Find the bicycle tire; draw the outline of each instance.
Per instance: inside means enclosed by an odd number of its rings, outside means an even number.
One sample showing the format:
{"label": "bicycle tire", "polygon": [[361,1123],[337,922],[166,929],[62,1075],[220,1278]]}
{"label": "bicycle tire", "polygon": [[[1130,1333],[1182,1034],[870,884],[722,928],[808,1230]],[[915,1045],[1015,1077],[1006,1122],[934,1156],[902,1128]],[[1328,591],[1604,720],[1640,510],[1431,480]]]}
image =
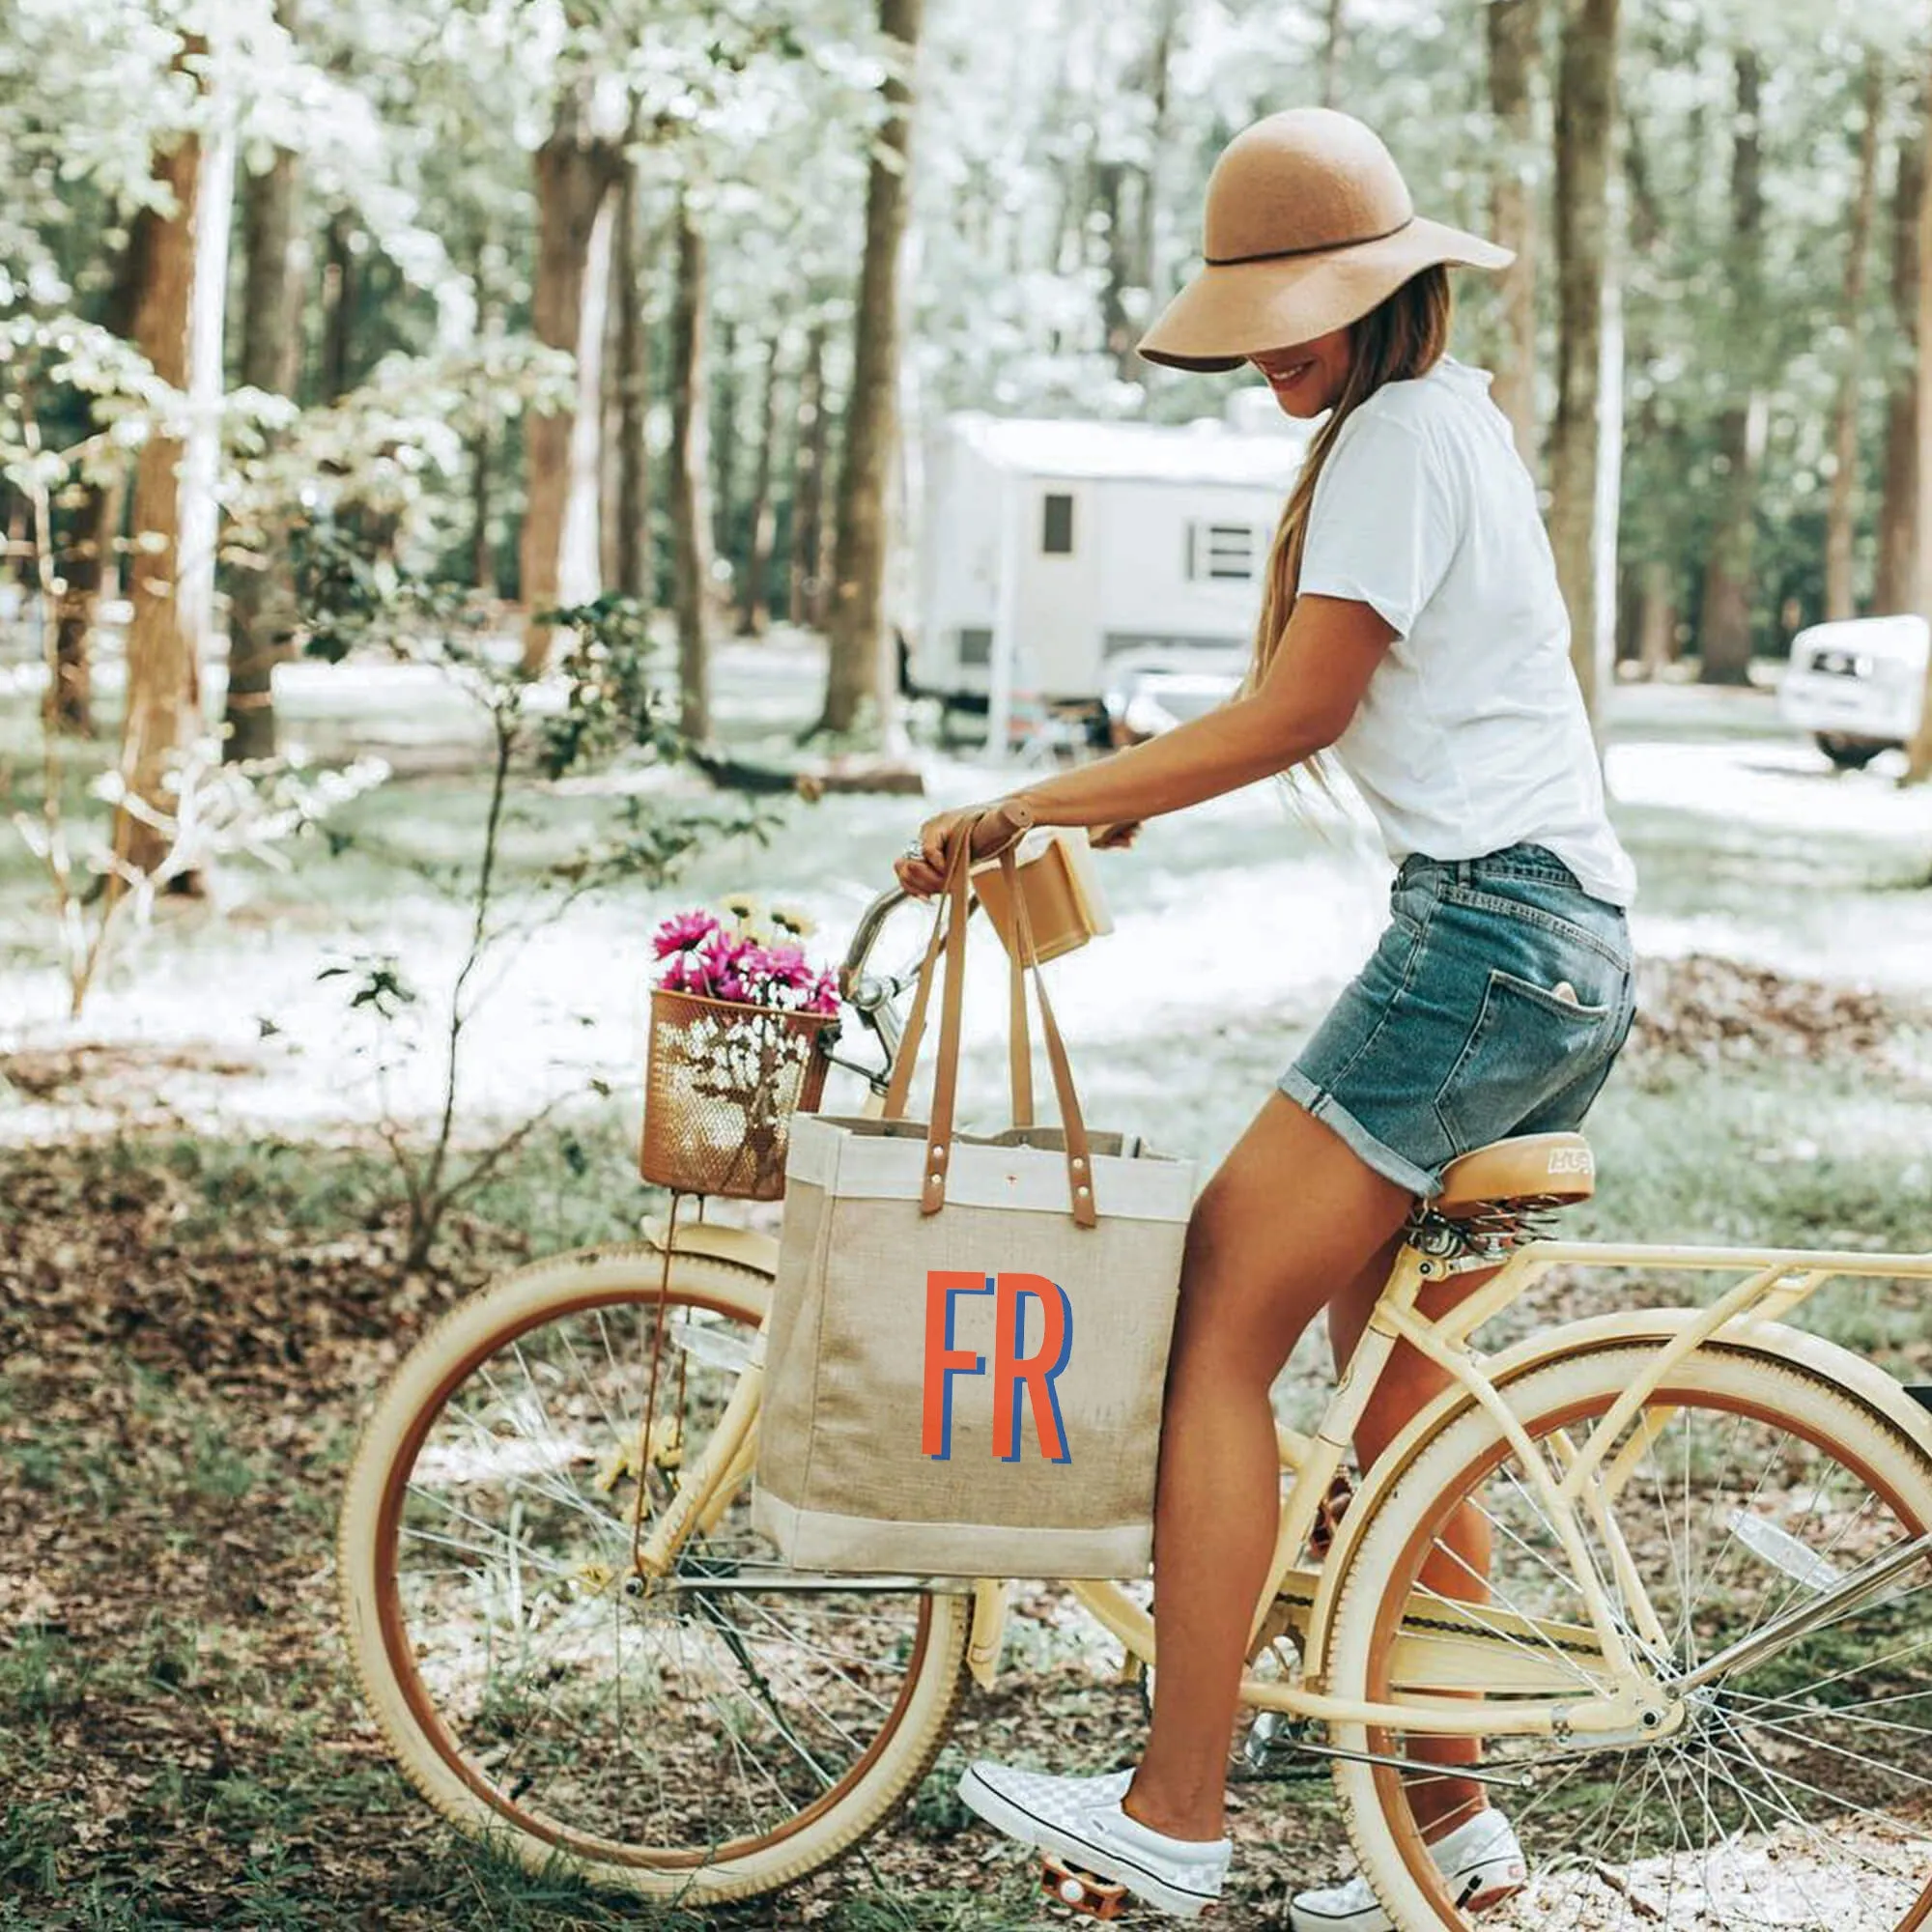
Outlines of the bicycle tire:
{"label": "bicycle tire", "polygon": [[[891,1720],[838,1787],[757,1840],[733,1842],[726,1857],[693,1856],[694,1847],[637,1847],[575,1833],[564,1820],[535,1815],[494,1783],[488,1770],[452,1753],[455,1732],[438,1717],[397,1613],[392,1529],[412,1461],[440,1406],[468,1364],[488,1360],[504,1338],[531,1336],[549,1320],[611,1305],[655,1301],[663,1264],[661,1251],[642,1243],[586,1249],[534,1263],[506,1275],[451,1310],[415,1346],[385,1385],[363,1428],[345,1486],[337,1538],[342,1629],[367,1705],[405,1776],[453,1826],[537,1872],[568,1870],[600,1887],[693,1906],[753,1897],[781,1889],[832,1862],[879,1827],[920,1783],[947,1739],[963,1688],[971,1613],[971,1597],[919,1592],[921,1630]],[[755,1325],[769,1304],[770,1276],[755,1266],[708,1255],[680,1253],[672,1261],[665,1305],[700,1307]]]}
{"label": "bicycle tire", "polygon": [[[1481,1493],[1482,1466],[1498,1463],[1503,1433],[1474,1401],[1448,1415],[1390,1485],[1372,1499],[1339,1589],[1327,1688],[1339,1696],[1377,1701],[1390,1695],[1392,1646],[1423,1550],[1458,1503]],[[1662,1407],[1672,1394],[1747,1414],[1834,1454],[1882,1493],[1905,1534],[1921,1534],[1932,1521],[1932,1455],[1846,1383],[1814,1365],[1792,1361],[1763,1343],[1705,1345],[1669,1373],[1655,1401]],[[1429,1858],[1404,1790],[1404,1772],[1385,1766],[1341,1761],[1334,1774],[1361,1872],[1402,1932],[1466,1932],[1474,1921],[1461,1911]],[[1623,1342],[1559,1355],[1509,1383],[1505,1398],[1532,1439],[1606,1410],[1655,1357],[1655,1345]],[[1903,1932],[1932,1924],[1932,1883],[1911,1897],[1931,1865],[1922,1860],[1873,1906],[1879,1917],[1842,1915],[1832,1921],[1840,1927],[1883,1924]],[[1390,1751],[1389,1731],[1355,1723],[1331,1727],[1331,1740],[1346,1749]],[[1659,1932],[1672,1932],[1675,1868]],[[1658,1917],[1654,1896],[1637,1913],[1648,1923]],[[1595,1923],[1579,1902],[1574,1921]],[[1808,1355],[1830,1353],[1806,1336]],[[1495,1917],[1506,1925],[1518,1922],[1506,1910]]]}

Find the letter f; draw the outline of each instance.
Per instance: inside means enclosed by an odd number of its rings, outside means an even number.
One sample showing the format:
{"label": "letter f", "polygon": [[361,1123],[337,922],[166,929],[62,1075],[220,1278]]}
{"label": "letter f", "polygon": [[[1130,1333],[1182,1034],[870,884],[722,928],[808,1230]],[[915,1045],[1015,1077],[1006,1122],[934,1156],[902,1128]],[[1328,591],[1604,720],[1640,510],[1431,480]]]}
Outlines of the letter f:
{"label": "letter f", "polygon": [[927,1278],[922,1454],[933,1460],[950,1460],[952,1378],[956,1375],[984,1374],[984,1358],[978,1353],[953,1347],[953,1296],[966,1293],[993,1293],[993,1277],[968,1271],[930,1269]]}

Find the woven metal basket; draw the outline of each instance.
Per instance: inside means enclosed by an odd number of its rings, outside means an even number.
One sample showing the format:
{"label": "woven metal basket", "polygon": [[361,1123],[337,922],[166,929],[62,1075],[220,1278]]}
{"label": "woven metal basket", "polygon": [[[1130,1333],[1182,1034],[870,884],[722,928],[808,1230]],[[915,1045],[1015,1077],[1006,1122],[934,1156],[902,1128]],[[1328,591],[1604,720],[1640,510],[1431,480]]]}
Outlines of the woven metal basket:
{"label": "woven metal basket", "polygon": [[769,1201],[782,1196],[790,1116],[799,1109],[817,1109],[827,1067],[826,1047],[836,1035],[837,1015],[809,1013],[653,989],[639,1172],[645,1180],[684,1192]]}

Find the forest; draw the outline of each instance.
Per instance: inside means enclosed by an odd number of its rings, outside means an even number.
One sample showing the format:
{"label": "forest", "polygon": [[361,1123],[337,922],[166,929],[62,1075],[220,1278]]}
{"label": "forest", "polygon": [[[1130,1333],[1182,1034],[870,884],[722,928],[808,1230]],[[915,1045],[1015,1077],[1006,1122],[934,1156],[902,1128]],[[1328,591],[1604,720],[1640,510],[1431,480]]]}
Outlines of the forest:
{"label": "forest", "polygon": [[[0,1927],[765,1927],[992,1932],[1044,1916],[1033,1864],[1005,1854],[952,1795],[964,1755],[982,1748],[1102,1766],[1143,1718],[1142,1689],[1063,1596],[1027,1586],[1007,1642],[1017,1666],[964,1703],[958,1736],[874,1838],[781,1893],[736,1905],[646,1904],[512,1861],[450,1826],[398,1773],[340,1639],[336,1515],[368,1406],[415,1342],[502,1272],[580,1245],[628,1242],[670,1199],[638,1168],[653,925],[702,901],[796,940],[827,973],[924,816],[1149,731],[1095,691],[1075,723],[1031,693],[961,705],[926,680],[925,599],[952,534],[935,439],[965,417],[1196,431],[1233,422],[1233,378],[1153,366],[1134,344],[1199,262],[1208,170],[1237,129],[1285,105],[1341,107],[1380,132],[1425,211],[1515,249],[1507,273],[1457,275],[1453,353],[1484,370],[1537,485],[1617,830],[1638,864],[1639,1018],[1590,1128],[1603,1179],[1566,1235],[1911,1250],[1932,1243],[1932,659],[1841,647],[1845,675],[1892,677],[1906,725],[1878,742],[1790,722],[1781,693],[1812,626],[1932,613],[1932,10],[1915,0],[10,0],[0,14]],[[1373,943],[1388,884],[1347,804],[1253,787],[1155,825],[1096,863],[1114,930],[1052,969],[1089,1109],[1220,1154]],[[1345,1839],[1327,1785],[1247,1782],[1231,1805],[1245,1870],[1227,1923],[1286,1927],[1289,1893],[1333,1875]],[[1932,1384],[1921,1284],[1871,1281],[1816,1309],[1822,1331],[1903,1379]],[[968,994],[965,1070],[989,1094],[1005,1076],[998,974]],[[1309,1422],[1331,1375],[1312,1333],[1276,1388],[1281,1416]],[[1562,1269],[1511,1317],[1539,1324],[1595,1309]],[[1661,1307],[1702,1291],[1664,1271],[1638,1291]]]}

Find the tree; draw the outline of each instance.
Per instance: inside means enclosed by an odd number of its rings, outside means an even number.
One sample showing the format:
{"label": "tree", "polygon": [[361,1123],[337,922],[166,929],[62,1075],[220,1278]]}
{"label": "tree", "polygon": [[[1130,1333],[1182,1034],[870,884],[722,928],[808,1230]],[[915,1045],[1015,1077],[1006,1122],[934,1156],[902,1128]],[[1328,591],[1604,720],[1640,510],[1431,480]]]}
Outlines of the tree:
{"label": "tree", "polygon": [[1597,500],[1601,436],[1601,383],[1618,27],[1618,0],[1568,0],[1562,32],[1556,126],[1555,242],[1559,318],[1556,411],[1549,442],[1550,505],[1548,523],[1558,575],[1572,625],[1572,657],[1586,702],[1594,718],[1601,698],[1596,584]]}
{"label": "tree", "polygon": [[1748,681],[1752,646],[1750,606],[1758,474],[1766,444],[1770,402],[1758,383],[1752,337],[1761,326],[1764,274],[1761,95],[1761,61],[1756,49],[1746,46],[1734,53],[1735,105],[1731,176],[1732,240],[1729,279],[1732,295],[1731,327],[1726,333],[1724,365],[1732,390],[1719,422],[1720,488],[1719,519],[1709,542],[1697,627],[1702,682],[1739,685]]}
{"label": "tree", "polygon": [[[1875,603],[1877,613],[1890,614],[1918,608],[1918,497],[1919,463],[1918,413],[1918,367],[1916,354],[1896,357],[1889,388]],[[1926,146],[1924,127],[1915,127],[1897,145],[1891,219],[1892,262],[1889,293],[1894,326],[1906,344],[1912,344],[1916,335],[1920,275],[1918,231],[1925,187]]]}
{"label": "tree", "polygon": [[1859,400],[1861,383],[1865,326],[1865,296],[1876,192],[1885,75],[1884,62],[1877,49],[1868,49],[1864,68],[1858,169],[1844,274],[1842,319],[1843,361],[1833,407],[1831,439],[1833,463],[1827,516],[1825,557],[1825,616],[1830,619],[1849,618],[1856,613],[1853,574],[1855,500],[1859,462]]}
{"label": "tree", "polygon": [[[249,175],[242,193],[242,224],[245,270],[242,303],[241,377],[243,384],[273,395],[294,396],[299,376],[302,275],[298,241],[298,159],[290,147],[276,146],[267,167]],[[231,590],[223,756],[231,763],[271,757],[277,746],[271,674],[283,650],[274,612],[278,594],[286,600],[285,579],[272,557],[257,554],[236,573]],[[280,16],[285,27],[292,25],[293,0],[281,0]]]}
{"label": "tree", "polygon": [[563,90],[553,129],[534,156],[538,217],[537,267],[532,298],[532,325],[540,342],[575,355],[579,382],[574,409],[534,416],[526,425],[527,499],[520,550],[521,596],[526,615],[525,665],[540,670],[550,651],[550,626],[542,619],[557,603],[587,604],[599,591],[598,473],[601,416],[601,361],[618,186],[621,179],[624,104],[621,91],[581,80]]}
{"label": "tree", "polygon": [[1534,108],[1532,80],[1540,47],[1542,0],[1491,0],[1487,9],[1490,94],[1495,142],[1492,189],[1492,229],[1496,242],[1516,251],[1516,259],[1504,271],[1497,298],[1501,316],[1492,397],[1510,421],[1518,450],[1534,473],[1539,440],[1534,381],[1536,358],[1537,219],[1533,156]]}
{"label": "tree", "polygon": [[644,318],[644,292],[639,273],[637,242],[639,214],[636,166],[626,164],[620,192],[612,267],[612,304],[616,324],[610,384],[615,395],[612,414],[614,492],[613,584],[623,594],[646,603],[651,602],[650,485],[645,417],[648,376]]}
{"label": "tree", "polygon": [[672,526],[674,601],[679,649],[681,729],[695,744],[704,744],[710,733],[708,597],[711,570],[708,431],[703,355],[706,298],[706,249],[689,196],[680,192],[676,217],[676,280],[671,326],[672,435],[668,469]]}
{"label": "tree", "polygon": [[[128,502],[125,469],[109,480],[82,480],[78,487],[71,535],[63,571],[56,624],[54,674],[46,695],[45,721],[49,730],[82,737],[92,732],[92,641],[99,600],[116,577],[115,547]],[[130,242],[118,251],[102,325],[118,338],[131,338],[142,264]]]}
{"label": "tree", "polygon": [[749,511],[748,551],[744,581],[740,588],[739,634],[755,638],[765,634],[770,622],[770,580],[775,535],[774,493],[773,488],[778,417],[780,337],[775,331],[763,345],[763,370],[755,449],[753,494]]}
{"label": "tree", "polygon": [[[1932,259],[1932,194],[1920,193],[1918,237],[1918,276],[1916,345],[1919,376],[1916,388],[1918,443],[1921,458],[1916,495],[1918,585],[1913,608],[1922,614],[1932,612],[1932,489],[1925,486],[1924,452],[1932,443],[1932,382],[1925,373],[1932,370],[1932,275],[1923,271]],[[1918,727],[1908,753],[1907,783],[1921,783],[1932,778],[1932,658],[1928,662]],[[1932,152],[1932,62],[1926,63],[1923,105],[1926,152]]]}
{"label": "tree", "polygon": [[[153,165],[161,205],[140,212],[131,237],[138,291],[132,337],[160,379],[184,393],[191,413],[185,426],[162,425],[145,440],[137,464],[131,511],[135,539],[129,573],[130,617],[127,640],[127,693],[120,763],[125,798],[117,818],[114,849],[136,872],[151,869],[168,847],[163,825],[173,810],[168,782],[172,766],[204,730],[199,664],[211,623],[214,527],[214,405],[218,397],[233,145],[218,125],[209,140],[190,128],[156,149]],[[177,60],[177,70],[206,48],[190,40]]]}
{"label": "tree", "polygon": [[790,496],[792,504],[787,612],[790,623],[818,629],[824,623],[826,580],[829,572],[825,557],[824,480],[829,457],[824,364],[826,330],[824,322],[816,318],[810,324],[794,415],[794,455]]}
{"label": "tree", "polygon": [[907,179],[913,121],[913,76],[923,0],[879,0],[879,25],[895,55],[883,91],[887,114],[874,143],[867,183],[865,247],[856,322],[853,375],[839,481],[829,634],[831,646],[825,705],[814,729],[841,733],[854,729],[867,696],[873,699],[875,728],[886,731],[895,713],[897,663],[888,648],[882,605],[887,545],[887,481],[895,435],[898,372],[898,264],[908,207]]}

